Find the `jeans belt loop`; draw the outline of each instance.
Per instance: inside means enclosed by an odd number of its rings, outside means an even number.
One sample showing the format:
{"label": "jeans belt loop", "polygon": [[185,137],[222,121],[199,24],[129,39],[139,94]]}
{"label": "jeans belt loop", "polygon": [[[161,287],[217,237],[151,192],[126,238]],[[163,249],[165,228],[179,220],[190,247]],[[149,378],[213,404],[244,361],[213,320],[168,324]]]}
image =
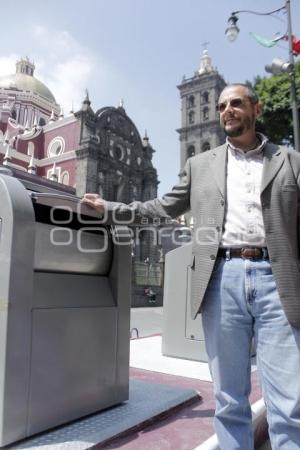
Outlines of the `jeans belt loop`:
{"label": "jeans belt loop", "polygon": [[226,249],[226,259],[225,257],[226,261],[229,261],[231,258],[230,253],[230,249],[228,249],[230,248]]}
{"label": "jeans belt loop", "polygon": [[245,249],[246,250],[244,247],[242,248],[241,248],[240,252],[240,256],[243,260],[248,259],[248,258],[247,254],[246,257],[243,253]]}

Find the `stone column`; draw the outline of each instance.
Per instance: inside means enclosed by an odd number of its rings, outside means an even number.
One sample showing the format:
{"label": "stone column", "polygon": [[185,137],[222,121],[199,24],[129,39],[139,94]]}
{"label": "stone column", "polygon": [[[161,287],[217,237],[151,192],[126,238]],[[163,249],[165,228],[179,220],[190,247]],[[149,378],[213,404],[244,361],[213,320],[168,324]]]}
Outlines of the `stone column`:
{"label": "stone column", "polygon": [[81,197],[87,192],[98,193],[98,153],[95,145],[89,144],[85,144],[76,150],[76,195]]}

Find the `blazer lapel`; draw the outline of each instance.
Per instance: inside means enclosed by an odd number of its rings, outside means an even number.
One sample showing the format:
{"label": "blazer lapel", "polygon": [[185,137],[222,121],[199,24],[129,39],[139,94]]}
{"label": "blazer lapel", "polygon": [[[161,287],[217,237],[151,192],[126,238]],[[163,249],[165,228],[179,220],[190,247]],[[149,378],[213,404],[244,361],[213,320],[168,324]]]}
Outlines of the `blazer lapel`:
{"label": "blazer lapel", "polygon": [[270,144],[266,144],[264,151],[263,166],[263,170],[261,186],[261,194],[273,179],[281,167],[283,163],[284,159],[282,152],[279,146],[275,146]]}
{"label": "blazer lapel", "polygon": [[211,160],[210,161],[213,174],[217,185],[223,197],[225,196],[226,171],[227,151],[227,144],[223,145],[210,151],[210,156]]}

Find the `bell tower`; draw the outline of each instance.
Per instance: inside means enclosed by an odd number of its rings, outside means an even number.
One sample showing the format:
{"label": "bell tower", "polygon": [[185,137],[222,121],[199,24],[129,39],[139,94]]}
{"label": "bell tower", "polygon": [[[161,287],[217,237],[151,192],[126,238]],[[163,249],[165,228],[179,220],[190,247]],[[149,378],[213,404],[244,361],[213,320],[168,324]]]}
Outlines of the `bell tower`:
{"label": "bell tower", "polygon": [[225,136],[219,125],[219,115],[216,107],[220,93],[226,85],[223,78],[212,65],[207,49],[204,49],[201,59],[200,67],[191,78],[187,78],[183,77],[181,84],[177,86],[180,92],[181,102],[181,128],[178,129],[180,144],[180,160],[181,170],[188,158],[197,154],[211,149],[221,144],[225,141]]}

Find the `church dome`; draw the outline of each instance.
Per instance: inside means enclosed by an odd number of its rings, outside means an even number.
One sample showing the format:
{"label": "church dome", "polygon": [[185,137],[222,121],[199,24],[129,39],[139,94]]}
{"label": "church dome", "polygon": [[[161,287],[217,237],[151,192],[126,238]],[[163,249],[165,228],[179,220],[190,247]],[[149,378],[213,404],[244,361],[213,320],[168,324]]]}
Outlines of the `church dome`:
{"label": "church dome", "polygon": [[55,97],[51,92],[46,85],[33,76],[34,69],[34,65],[27,59],[17,62],[17,70],[15,74],[7,75],[0,77],[0,88],[12,89],[16,89],[24,91],[29,91],[37,94],[52,103],[56,103]]}

